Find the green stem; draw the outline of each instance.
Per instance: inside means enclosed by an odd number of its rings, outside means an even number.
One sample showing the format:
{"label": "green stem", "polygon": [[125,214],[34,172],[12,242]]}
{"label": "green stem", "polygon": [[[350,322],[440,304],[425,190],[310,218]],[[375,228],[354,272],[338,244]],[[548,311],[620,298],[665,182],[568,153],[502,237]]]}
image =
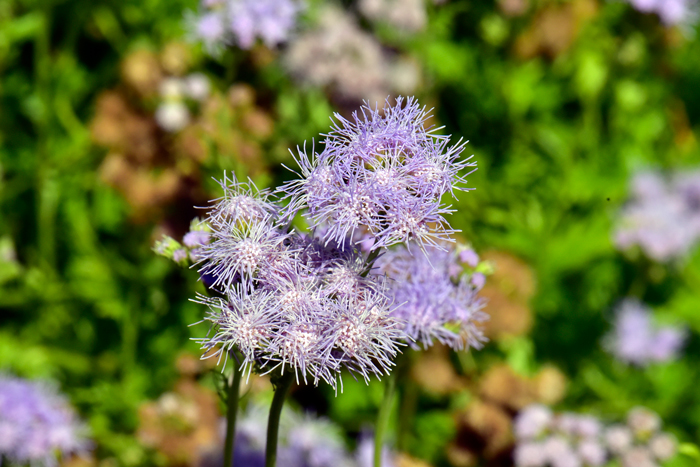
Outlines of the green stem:
{"label": "green stem", "polygon": [[229,378],[227,389],[226,405],[227,407],[227,417],[226,434],[224,450],[224,467],[232,467],[235,442],[236,423],[239,401],[239,391],[242,372],[238,364],[235,360],[233,366],[233,371]]}
{"label": "green stem", "polygon": [[276,382],[274,394],[269,414],[267,432],[265,459],[265,467],[275,467],[277,454],[277,447],[280,419],[286,396],[294,379],[294,373],[289,371],[278,378]]}
{"label": "green stem", "polygon": [[396,378],[397,371],[395,370],[386,378],[384,396],[380,408],[375,429],[374,450],[374,467],[381,467],[382,461],[382,455],[384,440],[384,435],[387,430],[396,390]]}
{"label": "green stem", "polygon": [[369,273],[373,267],[375,261],[379,255],[381,250],[377,249],[371,252],[368,257],[366,262],[367,264],[367,268],[363,271],[361,275],[362,277],[366,277]]}
{"label": "green stem", "polygon": [[410,429],[416,410],[418,398],[418,389],[416,384],[410,380],[404,385],[404,389],[400,396],[400,403],[399,420],[397,434],[397,447],[399,451],[407,451],[407,443],[410,433]]}

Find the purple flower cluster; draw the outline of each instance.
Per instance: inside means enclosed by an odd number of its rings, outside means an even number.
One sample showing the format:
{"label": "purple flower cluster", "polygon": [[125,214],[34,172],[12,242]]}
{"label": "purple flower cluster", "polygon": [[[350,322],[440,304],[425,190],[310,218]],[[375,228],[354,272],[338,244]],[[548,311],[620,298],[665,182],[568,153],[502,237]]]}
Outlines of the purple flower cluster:
{"label": "purple flower cluster", "polygon": [[596,467],[603,465],[609,460],[617,460],[622,467],[656,467],[658,463],[669,459],[675,455],[677,443],[674,437],[667,433],[660,432],[661,421],[657,414],[641,407],[632,409],[628,414],[626,425],[618,424],[605,425],[596,417],[571,413],[554,414],[548,407],[536,404],[528,407],[520,412],[514,421],[514,429],[516,440],[514,458],[516,467],[581,467],[585,466]]}
{"label": "purple flower cluster", "polygon": [[669,25],[686,25],[691,23],[697,19],[698,15],[698,4],[696,0],[628,0],[631,5],[637,10],[644,13],[656,13],[664,24]]}
{"label": "purple flower cluster", "polygon": [[[298,382],[318,384],[322,380],[336,388],[342,369],[361,375],[364,379],[389,373],[400,345],[415,338],[428,346],[434,337],[459,349],[466,344],[478,347],[483,338],[475,325],[484,319],[476,293],[485,278],[476,272],[462,278],[463,267],[457,262],[458,252],[438,245],[454,232],[443,216],[451,211],[439,199],[466,181],[459,172],[476,164],[457,160],[464,145],[448,146],[449,137],[436,135],[424,126],[429,114],[412,99],[398,99],[394,107],[387,103],[382,113],[365,106],[352,122],[341,118],[326,139],[324,153],[300,157],[301,177],[276,190],[281,199],[273,200],[267,190],[259,191],[251,181],[241,183],[234,177],[221,180],[224,196],[214,201],[204,221],[193,223],[182,244],[168,237],[157,244],[155,251],[182,264],[195,263],[206,286],[217,293],[215,297],[198,296],[197,301],[209,307],[205,320],[212,324],[212,331],[200,341],[206,356],[226,360],[233,354],[244,372],[294,372]],[[410,275],[394,275],[392,288],[374,265],[381,248],[410,241],[419,257],[412,257],[406,248],[390,253],[397,263],[403,261]],[[443,288],[426,298],[430,302],[408,303],[415,286],[426,288],[431,281]],[[306,234],[290,228],[292,219],[302,211],[310,221],[311,230]],[[461,250],[465,262],[478,262],[478,255]]]}
{"label": "purple flower cluster", "polygon": [[625,299],[617,309],[613,333],[607,338],[607,346],[610,350],[619,360],[637,365],[643,366],[653,362],[664,362],[677,358],[686,338],[686,331],[682,328],[670,326],[654,326],[651,310],[639,301],[632,299]]}
{"label": "purple flower cluster", "polygon": [[514,421],[514,430],[517,444],[514,453],[514,459],[516,467],[580,467],[584,466],[597,467],[604,464],[608,456],[602,441],[602,425],[600,421],[592,416],[569,413],[555,414],[546,406],[536,404],[528,407],[520,412]]}
{"label": "purple flower cluster", "polygon": [[478,296],[478,290],[483,286],[484,278],[483,274],[473,271],[467,274],[462,259],[468,261],[477,258],[471,265],[476,266],[479,257],[472,250],[465,249],[459,254],[455,248],[427,246],[423,255],[416,247],[413,253],[404,245],[391,250],[377,260],[377,265],[390,279],[390,285],[395,303],[400,304],[394,311],[394,315],[404,323],[404,332],[413,339],[412,345],[417,348],[419,343],[428,348],[436,340],[457,350],[467,347],[481,348],[485,339],[478,325],[488,319],[488,315],[480,311],[485,301]]}
{"label": "purple flower cluster", "polygon": [[632,199],[622,212],[614,236],[614,242],[619,249],[627,249],[637,244],[650,259],[663,262],[682,257],[700,240],[700,172],[677,175],[667,182],[661,174],[653,172],[640,172],[632,179]]}
{"label": "purple flower cluster", "polygon": [[411,241],[417,242],[421,247],[447,240],[454,231],[444,217],[453,211],[441,202],[441,196],[456,189],[465,189],[466,176],[459,173],[465,169],[474,167],[476,163],[458,159],[466,144],[461,141],[449,147],[449,137],[434,134],[434,127],[425,128],[430,113],[411,98],[397,98],[393,107],[387,100],[382,110],[365,105],[348,120],[336,114],[337,121],[325,141],[325,149],[319,154],[314,153],[309,157],[301,150],[297,161],[301,169],[302,178],[288,183],[281,190],[290,200],[287,211],[288,218],[306,207],[306,216],[312,226],[324,228],[324,240],[340,244],[349,236],[364,235],[374,240],[371,250]]}
{"label": "purple flower cluster", "polygon": [[272,47],[287,41],[295,27],[299,14],[303,8],[303,4],[297,0],[202,0],[202,11],[200,15],[188,18],[190,33],[194,38],[202,42],[209,51],[214,52],[230,44],[234,44],[243,49],[250,49],[254,44],[256,39],[260,38],[266,46]]}
{"label": "purple flower cluster", "polygon": [[[284,467],[371,467],[372,461],[373,443],[371,437],[362,437],[358,443],[357,449],[354,455],[347,450],[339,427],[327,419],[310,414],[301,414],[284,408],[280,425],[279,466]],[[267,418],[267,411],[265,406],[253,402],[243,413],[237,427],[234,464],[250,467],[262,467],[264,463],[264,452]],[[393,465],[391,452],[386,448],[386,461],[381,465],[389,467]]]}
{"label": "purple flower cluster", "polygon": [[65,456],[85,452],[90,445],[84,436],[85,428],[66,399],[51,386],[41,382],[33,382],[6,375],[0,375],[0,458],[6,458],[11,464],[28,465],[54,466],[58,464],[57,455]]}
{"label": "purple flower cluster", "polygon": [[241,353],[244,370],[272,371],[278,368],[282,371],[294,371],[297,378],[317,384],[321,379],[335,387],[341,370],[345,368],[368,379],[372,375],[388,373],[403,335],[397,320],[390,316],[391,303],[387,295],[385,282],[380,276],[365,274],[367,266],[360,252],[347,244],[327,246],[311,235],[285,230],[276,214],[278,209],[266,199],[266,192],[260,193],[250,185],[227,180],[225,195],[209,213],[206,223],[212,231],[209,242],[199,248],[197,255],[201,275],[208,279],[212,288],[222,293],[226,298],[199,296],[198,301],[208,306],[210,311],[206,318],[216,327],[212,336],[202,339],[202,346],[210,356],[227,356],[232,349]]}

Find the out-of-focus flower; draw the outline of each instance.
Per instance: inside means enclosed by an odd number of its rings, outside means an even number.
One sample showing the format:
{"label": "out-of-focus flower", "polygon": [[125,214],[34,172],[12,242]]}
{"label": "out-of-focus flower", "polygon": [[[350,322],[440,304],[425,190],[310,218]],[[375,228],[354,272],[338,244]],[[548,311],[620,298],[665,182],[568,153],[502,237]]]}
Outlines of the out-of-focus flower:
{"label": "out-of-focus flower", "polygon": [[696,0],[628,0],[629,3],[637,10],[643,13],[653,13],[657,14],[663,23],[668,26],[679,25],[691,25],[698,17],[698,10],[700,7]]}
{"label": "out-of-focus flower", "polygon": [[632,198],[622,211],[618,225],[614,235],[614,240],[618,249],[627,249],[637,244],[650,259],[663,262],[683,257],[695,246],[700,238],[700,206],[697,195],[700,185],[700,177],[693,173],[680,174],[668,181],[658,172],[642,171],[635,174],[631,182],[632,190]]}
{"label": "out-of-focus flower", "polygon": [[427,21],[427,16],[425,0],[360,0],[359,5],[360,12],[369,19],[373,21],[386,23],[395,28],[401,30],[408,32],[414,32],[422,30],[425,26]]}
{"label": "out-of-focus flower", "polygon": [[186,18],[190,39],[201,41],[210,53],[217,54],[226,46],[232,43],[243,49],[251,49],[255,43],[256,39],[260,39],[268,47],[274,47],[288,40],[295,29],[299,15],[303,8],[303,2],[296,0],[226,0],[221,2],[211,2],[203,1],[201,8],[202,12],[198,15],[189,13]]}
{"label": "out-of-focus flower", "polygon": [[229,26],[238,46],[244,49],[248,49],[252,47],[256,38],[260,38],[269,48],[287,41],[296,24],[297,18],[302,8],[302,4],[298,1],[292,0],[226,0]]}
{"label": "out-of-focus flower", "polygon": [[190,114],[188,108],[184,103],[177,101],[166,101],[159,105],[155,113],[155,117],[156,121],[160,127],[169,132],[176,132],[184,128],[190,122]]}
{"label": "out-of-focus flower", "polygon": [[284,63],[291,73],[303,82],[316,86],[327,87],[333,92],[345,97],[356,99],[368,99],[372,102],[384,98],[388,92],[384,81],[387,74],[383,50],[373,36],[361,30],[352,17],[342,10],[327,6],[321,13],[316,28],[302,34],[290,44],[284,58]]}
{"label": "out-of-focus flower", "polygon": [[626,299],[617,308],[613,333],[608,336],[606,344],[615,357],[623,361],[642,366],[654,362],[663,362],[676,359],[686,339],[686,333],[684,329],[670,326],[658,327],[653,324],[650,309],[637,300]]}
{"label": "out-of-focus flower", "polygon": [[190,98],[196,101],[204,101],[209,96],[211,85],[208,77],[202,73],[193,73],[186,77],[184,82],[185,86],[185,94]]}
{"label": "out-of-focus flower", "polygon": [[639,407],[633,409],[629,412],[626,425],[613,424],[606,428],[601,421],[592,416],[567,413],[552,415],[547,409],[540,406],[532,406],[519,413],[514,423],[517,442],[514,455],[518,467],[528,466],[535,467],[550,466],[554,467],[577,466],[600,467],[608,460],[618,461],[623,467],[656,467],[658,463],[669,459],[675,455],[677,448],[677,443],[674,437],[666,433],[659,432],[661,421],[657,414],[647,409]]}
{"label": "out-of-focus flower", "polygon": [[408,247],[401,246],[389,251],[377,261],[377,268],[388,275],[395,304],[399,304],[393,314],[406,325],[405,332],[412,340],[409,344],[417,348],[419,344],[426,348],[431,346],[435,340],[458,350],[471,347],[480,348],[485,340],[479,325],[488,319],[488,315],[480,311],[484,305],[475,286],[463,275],[455,249],[446,246],[444,250],[434,247],[425,247],[425,253],[419,251],[418,245],[413,245],[413,254]]}
{"label": "out-of-focus flower", "polygon": [[284,64],[291,74],[304,84],[326,88],[336,100],[343,102],[365,100],[374,106],[376,102],[381,102],[389,93],[408,94],[414,93],[420,81],[420,70],[415,63],[383,48],[372,35],[362,30],[348,12],[334,7],[326,6],[320,13],[316,27],[302,34],[291,43],[284,57]]}
{"label": "out-of-focus flower", "polygon": [[85,436],[86,429],[65,397],[58,393],[54,387],[44,382],[30,381],[0,373],[0,457],[7,459],[12,464],[51,467],[58,465],[58,459],[87,452],[90,444]]}

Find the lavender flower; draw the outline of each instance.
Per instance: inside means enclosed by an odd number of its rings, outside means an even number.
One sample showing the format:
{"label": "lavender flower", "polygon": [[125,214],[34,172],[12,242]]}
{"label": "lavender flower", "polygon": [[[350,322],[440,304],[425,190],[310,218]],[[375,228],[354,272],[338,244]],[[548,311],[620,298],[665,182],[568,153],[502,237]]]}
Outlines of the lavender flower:
{"label": "lavender flower", "polygon": [[295,28],[300,13],[303,9],[303,2],[295,0],[222,0],[220,1],[203,1],[201,15],[190,15],[187,19],[190,37],[203,43],[208,51],[213,54],[218,54],[222,48],[232,43],[243,49],[250,49],[259,37],[267,47],[274,47],[287,41]]}
{"label": "lavender flower", "polygon": [[652,172],[640,172],[632,179],[633,199],[622,211],[620,221],[614,235],[615,245],[621,249],[627,249],[637,244],[650,259],[663,262],[682,257],[687,254],[700,238],[700,209],[695,195],[700,184],[700,177],[678,177],[675,183],[668,183],[659,174]]}
{"label": "lavender flower", "polygon": [[637,365],[643,366],[653,362],[664,362],[677,358],[686,338],[686,333],[683,329],[669,326],[659,327],[653,325],[650,310],[640,302],[632,299],[625,299],[618,308],[613,332],[607,339],[607,346],[617,359]]}
{"label": "lavender flower", "polygon": [[306,206],[309,221],[313,227],[325,226],[324,240],[339,243],[360,232],[374,238],[371,250],[415,240],[421,247],[447,240],[454,231],[443,216],[453,211],[440,202],[441,195],[463,189],[466,178],[460,172],[476,163],[457,160],[464,147],[462,141],[448,147],[449,137],[434,134],[435,129],[425,129],[424,124],[430,114],[413,99],[397,98],[394,107],[387,101],[381,112],[366,105],[350,121],[336,114],[337,122],[327,137],[324,152],[309,157],[301,151],[298,158],[302,178],[288,183],[281,190],[290,200],[286,216],[292,216]]}
{"label": "lavender flower", "polygon": [[250,49],[254,44],[255,39],[259,37],[267,47],[272,47],[287,41],[296,24],[297,18],[302,8],[302,3],[292,0],[227,0],[229,27],[235,38],[236,44],[243,49]]}
{"label": "lavender flower", "polygon": [[[294,371],[297,381],[316,384],[322,380],[336,387],[342,368],[358,374],[366,380],[372,375],[389,374],[400,341],[405,338],[398,320],[391,315],[392,303],[388,297],[386,281],[374,274],[366,274],[368,266],[363,256],[348,243],[325,245],[316,236],[286,231],[277,226],[283,221],[276,216],[279,208],[267,201],[267,193],[252,188],[252,184],[241,185],[234,178],[222,181],[225,196],[215,202],[204,223],[211,229],[209,241],[198,248],[200,274],[211,279],[211,286],[227,296],[223,298],[198,297],[197,301],[210,307],[205,319],[213,325],[213,333],[200,341],[206,355],[225,358],[235,349],[243,356],[238,363],[246,372]],[[193,234],[187,241],[195,242]]]}
{"label": "lavender flower", "polygon": [[436,247],[425,247],[425,254],[416,250],[415,245],[413,255],[408,247],[401,246],[389,251],[377,261],[377,267],[390,278],[395,303],[400,304],[394,311],[394,315],[405,323],[405,333],[415,341],[414,347],[420,344],[427,348],[436,340],[455,349],[461,349],[465,346],[480,348],[486,339],[478,326],[489,317],[481,311],[485,302],[477,296],[477,289],[466,277],[462,276],[462,267],[458,260],[458,255],[454,249],[441,250]]}
{"label": "lavender flower", "polygon": [[58,464],[57,456],[85,453],[89,447],[89,443],[84,436],[86,429],[66,399],[51,386],[45,383],[29,381],[7,375],[0,375],[0,455],[13,463],[20,465],[26,464],[48,466],[54,466]]}

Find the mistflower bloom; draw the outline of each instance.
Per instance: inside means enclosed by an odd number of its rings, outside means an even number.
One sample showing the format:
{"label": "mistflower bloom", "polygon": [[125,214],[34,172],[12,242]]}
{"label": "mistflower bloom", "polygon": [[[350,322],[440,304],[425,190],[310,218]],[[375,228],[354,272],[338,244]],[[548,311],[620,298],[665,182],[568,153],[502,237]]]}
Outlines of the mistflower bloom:
{"label": "mistflower bloom", "polygon": [[[274,261],[276,257],[282,255],[282,246],[288,235],[274,225],[273,220],[269,217],[229,225],[222,229],[214,229],[211,236],[212,241],[200,249],[199,260],[202,264],[199,270],[201,274],[207,274],[215,277],[213,287],[229,287],[243,280],[248,280],[253,278],[261,268]],[[210,226],[215,226],[216,218],[211,218]]]}
{"label": "mistflower bloom", "polygon": [[655,326],[652,320],[651,310],[640,302],[633,299],[626,299],[617,308],[613,331],[607,338],[605,344],[615,357],[622,361],[642,366],[655,362],[663,362],[676,359],[686,339],[686,333],[683,328],[668,326],[663,327]]}
{"label": "mistflower bloom", "polygon": [[225,0],[214,2],[204,0],[201,6],[202,11],[199,15],[191,14],[186,18],[188,25],[189,35],[191,39],[202,42],[209,53],[216,55],[227,45],[234,44],[242,49],[251,49],[258,38],[268,47],[274,47],[288,40],[296,27],[299,15],[303,9],[303,2],[296,0]]}
{"label": "mistflower bloom", "polygon": [[436,247],[426,247],[424,254],[414,245],[413,252],[406,246],[399,246],[378,259],[377,264],[380,271],[387,274],[397,307],[393,314],[405,324],[405,332],[413,341],[410,345],[428,347],[436,340],[455,349],[462,349],[466,347],[481,348],[485,339],[479,325],[489,318],[481,310],[486,303],[478,296],[478,289],[462,274],[463,268],[453,247],[443,250]]}
{"label": "mistflower bloom", "polygon": [[633,197],[623,209],[614,236],[614,242],[619,249],[627,249],[636,245],[651,259],[664,262],[683,257],[696,245],[700,235],[700,212],[697,195],[700,177],[677,177],[674,183],[667,182],[660,174],[652,172],[640,172],[632,179],[632,191]]}
{"label": "mistflower bloom", "polygon": [[224,193],[223,197],[214,200],[215,204],[211,207],[207,221],[218,229],[225,229],[234,227],[242,222],[249,223],[262,220],[268,217],[272,218],[277,215],[279,208],[269,200],[269,190],[260,190],[250,179],[246,182],[239,182],[234,174],[228,175],[224,172],[224,178],[218,182]]}
{"label": "mistflower bloom", "polygon": [[0,374],[0,457],[4,458],[12,464],[23,465],[56,466],[60,457],[65,459],[69,455],[86,453],[90,445],[85,437],[86,429],[65,397],[59,394],[54,387],[42,382],[33,382],[7,375]]}
{"label": "mistflower bloom", "polygon": [[302,3],[294,0],[226,0],[227,14],[227,19],[230,30],[233,34],[236,45],[243,49],[250,49],[254,44],[256,38],[260,38],[267,47],[273,47],[287,41],[295,28],[298,16],[302,9]]}
{"label": "mistflower bloom", "polygon": [[514,432],[517,438],[525,440],[538,438],[550,428],[554,419],[551,409],[541,404],[533,404],[522,410],[515,419],[513,425]]}
{"label": "mistflower bloom", "polygon": [[[277,217],[278,207],[267,200],[267,192],[257,190],[252,183],[242,184],[226,177],[221,183],[225,196],[214,202],[207,218],[192,227],[183,242],[195,245],[199,269],[207,285],[224,294],[224,298],[199,297],[197,301],[209,306],[210,312],[205,319],[213,325],[213,331],[200,341],[206,355],[225,358],[237,349],[243,360],[236,363],[245,371],[293,373],[297,381],[316,384],[323,380],[336,388],[342,368],[358,374],[366,380],[372,375],[388,374],[401,341],[406,340],[401,324],[392,314],[392,306],[385,281],[375,274],[367,274],[369,266],[361,253],[348,242],[326,244],[313,234],[309,235],[281,229],[282,220]],[[172,241],[163,248],[169,251],[178,248],[177,242]],[[208,228],[206,238],[194,229]]]}
{"label": "mistflower bloom", "polygon": [[187,34],[189,39],[193,42],[200,42],[209,54],[214,55],[218,55],[225,46],[228,38],[228,32],[225,22],[225,18],[221,10],[205,11],[198,15],[189,11],[185,17]]}
{"label": "mistflower bloom", "polygon": [[548,407],[534,403],[522,410],[514,420],[514,432],[517,442],[514,453],[515,465],[519,467],[542,467],[546,466],[559,467],[601,467],[609,457],[601,436],[602,432],[602,423],[596,418],[591,416],[572,413],[553,414]]}
{"label": "mistflower bloom", "polygon": [[387,101],[382,111],[366,105],[348,121],[336,114],[337,121],[326,138],[324,151],[310,156],[301,151],[297,160],[302,178],[288,183],[280,190],[290,200],[286,214],[291,217],[303,208],[307,209],[305,214],[312,226],[326,226],[324,240],[340,243],[360,232],[374,239],[370,251],[413,240],[421,247],[450,240],[450,234],[455,232],[443,216],[452,212],[449,207],[441,203],[441,196],[447,193],[454,195],[454,190],[465,190],[466,176],[460,173],[468,168],[472,170],[476,163],[458,159],[466,143],[449,146],[449,137],[434,134],[435,128],[424,128],[430,113],[411,98],[405,100],[398,97],[394,106]]}

